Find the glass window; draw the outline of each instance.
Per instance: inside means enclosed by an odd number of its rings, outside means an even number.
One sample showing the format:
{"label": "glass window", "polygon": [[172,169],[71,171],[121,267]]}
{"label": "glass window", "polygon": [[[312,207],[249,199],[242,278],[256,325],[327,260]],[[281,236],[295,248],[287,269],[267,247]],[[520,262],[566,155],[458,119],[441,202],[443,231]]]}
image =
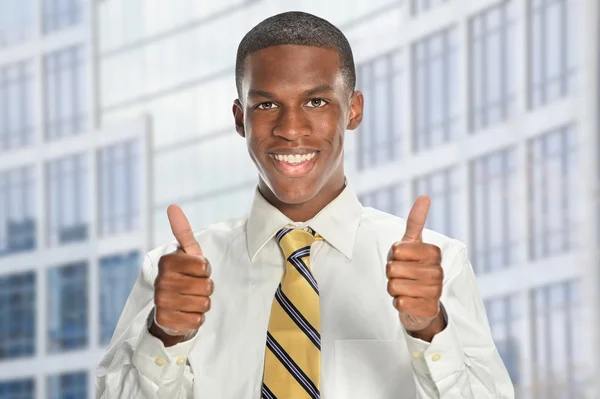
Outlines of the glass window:
{"label": "glass window", "polygon": [[516,203],[517,181],[515,159],[515,152],[512,148],[488,154],[472,161],[471,170],[473,218],[472,225],[472,233],[473,241],[471,246],[473,254],[474,265],[477,272],[482,273],[493,271],[514,264],[518,242],[525,237],[520,237],[517,222],[515,208],[510,205]]}
{"label": "glass window", "polygon": [[0,399],[34,399],[35,389],[35,381],[32,379],[22,379],[20,380],[0,381]]}
{"label": "glass window", "polygon": [[139,227],[140,199],[139,150],[138,143],[133,141],[111,146],[99,151],[99,158],[100,168],[99,172],[100,210],[100,220],[99,227],[101,236],[112,235],[135,230]]}
{"label": "glass window", "polygon": [[0,172],[0,256],[26,251],[34,250],[37,246],[36,233],[35,200],[35,190],[34,167],[21,167],[23,168]]}
{"label": "glass window", "polygon": [[522,347],[520,328],[524,321],[521,317],[519,312],[522,308],[522,302],[518,301],[518,296],[506,296],[489,299],[484,302],[488,319],[494,342],[512,381],[517,390],[521,379],[521,371],[520,364],[522,356],[521,345]]}
{"label": "glass window", "polygon": [[87,279],[88,271],[86,262],[79,262],[49,269],[48,278],[49,311],[48,316],[48,348],[50,352],[58,352],[85,347],[88,343],[88,284]]}
{"label": "glass window", "polygon": [[460,219],[457,212],[458,206],[458,191],[457,172],[456,168],[452,167],[444,170],[434,172],[425,176],[416,179],[414,183],[414,188],[415,200],[420,195],[425,194],[429,196],[431,200],[431,204],[425,228],[430,229],[453,238],[456,236]]}
{"label": "glass window", "polygon": [[83,399],[88,397],[87,379],[87,374],[84,370],[80,372],[57,375],[48,377],[48,399]]}
{"label": "glass window", "polygon": [[481,129],[507,119],[514,113],[516,84],[516,65],[514,57],[514,34],[515,30],[514,1],[507,1],[489,9],[476,16],[471,20],[469,25],[471,50],[470,64],[471,74],[471,105],[470,122],[472,131]]}
{"label": "glass window", "polygon": [[3,0],[1,4],[2,12],[0,12],[0,48],[20,43],[32,38],[35,32],[35,27],[34,22],[37,5],[37,1],[33,0]]}
{"label": "glass window", "polygon": [[417,152],[428,149],[449,141],[457,135],[459,106],[459,75],[457,70],[458,64],[456,37],[456,32],[454,28],[449,28],[421,40],[413,46],[413,74],[415,116],[414,143],[414,150]]}
{"label": "glass window", "polygon": [[448,1],[450,0],[411,0],[411,7],[413,15],[416,15]]}
{"label": "glass window", "polygon": [[46,34],[54,32],[80,24],[82,20],[82,4],[81,0],[43,0],[44,8],[43,13],[44,31]]}
{"label": "glass window", "polygon": [[136,280],[141,266],[141,258],[139,252],[133,250],[133,252],[105,257],[100,260],[100,326],[101,330],[100,335],[101,344],[107,344],[110,340],[112,336],[127,299]]}
{"label": "glass window", "polygon": [[394,52],[365,63],[358,67],[358,89],[362,91],[365,98],[365,107],[363,119],[358,132],[358,166],[359,170],[401,158],[403,149],[403,105],[402,96],[403,91],[402,77],[401,52]]}
{"label": "glass window", "polygon": [[49,162],[46,168],[49,196],[49,245],[53,246],[86,240],[88,236],[88,223],[89,219],[88,200],[88,178],[84,155],[79,154],[65,157]]}
{"label": "glass window", "polygon": [[9,359],[32,355],[35,353],[35,341],[36,321],[35,300],[36,302],[35,276],[35,272],[28,272],[0,277],[0,359]]}
{"label": "glass window", "polygon": [[576,163],[575,130],[573,126],[566,126],[545,134],[530,141],[529,146],[529,211],[530,235],[529,255],[532,260],[570,251],[576,246],[575,227],[576,203],[576,194],[581,180]]}
{"label": "glass window", "polygon": [[83,46],[75,46],[52,53],[46,56],[44,65],[45,83],[45,101],[46,123],[45,135],[48,140],[53,140],[63,137],[80,133],[85,130],[87,96],[85,88],[85,75]]}
{"label": "glass window", "polygon": [[575,23],[574,0],[530,0],[530,33],[529,37],[531,50],[529,54],[530,60],[529,64],[531,85],[529,99],[531,108],[536,108],[568,95],[574,90],[576,70],[575,53],[578,43],[574,39]]}
{"label": "glass window", "polygon": [[405,217],[404,212],[404,203],[403,199],[404,193],[403,185],[401,183],[378,189],[374,191],[363,194],[360,197],[360,202],[364,205],[362,206],[370,207],[401,217]]}
{"label": "glass window", "polygon": [[21,148],[32,144],[34,139],[34,105],[33,72],[31,62],[24,61],[17,63],[0,67],[0,152]]}
{"label": "glass window", "polygon": [[582,359],[576,348],[580,347],[582,340],[580,336],[581,304],[578,294],[581,284],[577,281],[566,281],[533,289],[530,296],[532,303],[532,368],[532,385],[534,389],[534,397],[545,398],[565,398],[586,397],[585,391],[588,385],[583,379],[587,374]]}

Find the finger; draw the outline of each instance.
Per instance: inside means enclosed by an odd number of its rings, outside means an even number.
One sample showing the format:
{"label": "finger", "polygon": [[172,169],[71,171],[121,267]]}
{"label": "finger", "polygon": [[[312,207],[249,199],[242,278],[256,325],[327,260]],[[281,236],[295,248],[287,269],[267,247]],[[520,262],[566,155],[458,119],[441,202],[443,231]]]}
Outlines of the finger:
{"label": "finger", "polygon": [[160,290],[177,293],[184,295],[209,296],[213,294],[214,290],[214,282],[208,278],[202,278],[192,277],[175,273],[168,273],[156,279],[154,287],[156,292]]}
{"label": "finger", "polygon": [[427,217],[431,201],[428,195],[420,195],[416,200],[411,210],[408,215],[407,220],[405,233],[401,241],[406,242],[414,241],[421,242],[422,240],[422,233]]}
{"label": "finger", "polygon": [[156,319],[157,323],[174,330],[183,331],[197,329],[205,322],[205,313],[191,313],[187,312],[173,311],[166,309],[164,310],[157,308]]}
{"label": "finger", "polygon": [[394,306],[399,312],[409,314],[413,316],[427,318],[435,317],[438,313],[439,308],[437,300],[422,298],[417,298],[405,296],[401,296],[394,298],[393,303]]}
{"label": "finger", "polygon": [[209,311],[211,307],[211,299],[206,296],[198,296],[175,294],[163,295],[163,292],[158,291],[155,296],[155,303],[156,307],[162,310],[169,310],[190,313],[205,313]]}
{"label": "finger", "polygon": [[394,297],[399,296],[406,296],[418,298],[438,298],[441,296],[442,288],[441,284],[424,284],[420,281],[403,279],[389,279],[387,286],[387,290],[390,295]]}
{"label": "finger", "polygon": [[179,244],[179,245],[184,252],[191,255],[202,255],[202,250],[195,238],[190,224],[186,216],[178,205],[173,204],[168,207],[167,212],[168,217],[172,232]]}
{"label": "finger", "polygon": [[170,276],[173,274],[177,274],[192,277],[202,278],[205,277],[210,277],[212,271],[210,263],[203,255],[192,256],[187,254],[177,253],[170,253],[172,254],[163,255],[159,260],[158,268],[159,270],[159,275]]}
{"label": "finger", "polygon": [[441,249],[436,245],[427,243],[413,242],[404,242],[400,241],[393,244],[390,250],[388,260],[409,261],[417,261],[422,263],[441,264],[442,256]]}
{"label": "finger", "polygon": [[405,261],[388,261],[386,264],[386,277],[389,279],[397,278],[402,279],[423,281],[423,282],[431,284],[439,283],[443,282],[443,270],[439,265],[415,264],[415,262]]}

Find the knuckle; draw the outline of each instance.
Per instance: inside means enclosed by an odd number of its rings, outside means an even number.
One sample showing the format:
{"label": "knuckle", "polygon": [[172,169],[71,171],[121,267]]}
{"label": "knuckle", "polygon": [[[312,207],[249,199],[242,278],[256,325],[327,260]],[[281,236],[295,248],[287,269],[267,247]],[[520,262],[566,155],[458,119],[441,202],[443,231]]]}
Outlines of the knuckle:
{"label": "knuckle", "polygon": [[212,301],[211,300],[209,297],[204,297],[203,304],[204,312],[208,312],[211,308]]}
{"label": "knuckle", "polygon": [[392,274],[393,270],[393,261],[389,260],[386,263],[386,275],[388,279],[389,279]]}
{"label": "knuckle", "polygon": [[169,297],[166,292],[162,291],[159,291],[155,293],[154,304],[159,308],[166,308],[170,306],[171,301]]}

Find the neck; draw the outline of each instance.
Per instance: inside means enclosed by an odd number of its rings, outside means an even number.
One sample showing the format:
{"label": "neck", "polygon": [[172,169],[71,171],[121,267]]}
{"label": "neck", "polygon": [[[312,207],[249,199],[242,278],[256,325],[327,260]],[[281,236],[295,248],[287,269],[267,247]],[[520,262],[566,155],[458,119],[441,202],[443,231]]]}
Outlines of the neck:
{"label": "neck", "polygon": [[311,199],[305,202],[296,204],[285,203],[278,199],[262,180],[259,183],[259,190],[265,199],[290,219],[295,222],[304,222],[314,217],[326,206],[338,196],[345,189],[345,178],[342,176],[341,180],[335,184],[330,183],[325,186]]}

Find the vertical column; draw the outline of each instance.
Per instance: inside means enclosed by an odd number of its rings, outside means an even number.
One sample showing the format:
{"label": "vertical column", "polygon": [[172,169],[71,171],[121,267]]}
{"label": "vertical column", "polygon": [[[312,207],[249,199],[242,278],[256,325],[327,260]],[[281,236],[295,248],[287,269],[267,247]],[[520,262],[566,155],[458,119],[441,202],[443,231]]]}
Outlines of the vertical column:
{"label": "vertical column", "polygon": [[[525,132],[518,131],[513,135],[516,139],[515,148],[516,180],[517,184],[512,211],[516,213],[515,218],[517,224],[516,229],[519,233],[516,241],[520,243],[516,249],[516,263],[515,267],[523,269],[528,267],[529,235],[529,225],[530,215],[528,201],[529,178],[528,173],[528,150]],[[516,101],[514,118],[520,120],[527,113],[528,103],[529,83],[528,76],[530,51],[528,36],[528,0],[514,0],[515,35],[514,46],[515,62],[517,66],[516,75]],[[530,299],[530,291],[527,283],[523,289],[516,293],[522,322],[519,331],[515,331],[520,340],[521,349],[520,354],[520,381],[519,394],[529,398],[532,382],[532,360],[534,332],[534,315]]]}
{"label": "vertical column", "polygon": [[[459,81],[459,89],[458,100],[461,105],[459,108],[460,112],[458,119],[458,133],[456,149],[467,148],[467,142],[469,139],[469,132],[470,98],[469,92],[471,85],[469,69],[470,69],[470,52],[469,21],[465,6],[463,8],[462,18],[458,21],[456,35],[456,43],[458,59],[458,76],[456,77]],[[470,236],[472,220],[471,213],[470,192],[471,188],[469,176],[469,166],[470,160],[457,154],[458,162],[456,166],[457,170],[457,182],[458,188],[457,209],[458,217],[456,220],[458,224],[454,230],[456,238],[466,243],[470,249],[471,238]]]}
{"label": "vertical column", "polygon": [[577,235],[575,241],[577,249],[580,253],[578,259],[581,269],[581,295],[582,311],[586,324],[580,328],[585,335],[581,336],[584,342],[591,342],[589,349],[585,351],[585,356],[577,356],[585,360],[581,370],[586,373],[583,380],[591,382],[585,387],[575,387],[591,397],[596,397],[600,389],[600,360],[597,355],[600,351],[600,294],[598,288],[600,281],[600,272],[598,268],[600,261],[600,160],[600,141],[598,137],[598,113],[600,89],[600,81],[598,77],[600,61],[599,56],[600,45],[598,24],[600,8],[597,2],[568,2],[569,11],[574,13],[570,21],[580,21],[581,26],[572,27],[575,35],[574,42],[579,44],[576,54],[577,78],[575,104],[577,111],[577,121],[575,133],[580,174],[570,200],[575,201],[578,212],[576,216]]}

